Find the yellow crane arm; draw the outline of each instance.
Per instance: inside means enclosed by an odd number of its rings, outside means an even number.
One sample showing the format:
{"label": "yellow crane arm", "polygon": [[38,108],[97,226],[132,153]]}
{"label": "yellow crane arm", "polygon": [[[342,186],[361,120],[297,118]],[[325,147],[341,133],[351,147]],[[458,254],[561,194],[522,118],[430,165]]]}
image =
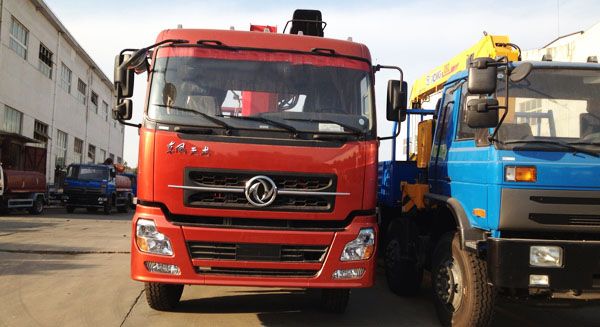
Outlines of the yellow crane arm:
{"label": "yellow crane arm", "polygon": [[467,68],[467,59],[472,58],[484,57],[493,58],[506,56],[510,62],[518,60],[519,54],[518,50],[508,44],[510,43],[508,36],[502,36],[486,35],[480,41],[470,48],[462,52],[453,58],[419,78],[414,82],[411,93],[411,104],[413,108],[419,108],[422,102],[428,98],[431,94],[435,93],[441,89],[446,81],[454,74]]}

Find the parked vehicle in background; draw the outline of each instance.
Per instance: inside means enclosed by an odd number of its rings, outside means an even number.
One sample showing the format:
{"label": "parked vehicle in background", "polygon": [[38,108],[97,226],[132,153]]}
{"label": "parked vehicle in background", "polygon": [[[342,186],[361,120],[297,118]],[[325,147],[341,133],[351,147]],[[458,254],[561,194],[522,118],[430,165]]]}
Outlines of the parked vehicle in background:
{"label": "parked vehicle in background", "polygon": [[[430,271],[437,314],[443,325],[482,326],[489,324],[493,315],[496,296],[501,295],[533,302],[537,300],[582,302],[600,300],[600,66],[596,63],[520,62],[520,51],[507,37],[487,35],[475,46],[418,80],[413,87],[412,108],[405,111],[406,115],[434,116],[419,123],[416,160],[383,162],[380,168],[379,207],[386,233],[386,275],[390,289],[400,295],[415,295],[419,289],[425,268]],[[443,95],[435,111],[421,109],[421,102],[440,89]]]}
{"label": "parked vehicle in background", "polygon": [[64,190],[63,201],[66,208],[67,212],[72,213],[77,208],[86,208],[88,212],[94,212],[100,209],[106,214],[110,214],[114,207],[120,212],[128,212],[133,199],[131,185],[131,181],[128,177],[117,174],[115,167],[111,165],[87,164],[73,164],[68,166],[67,173],[64,183]]}
{"label": "parked vehicle in background", "polygon": [[127,177],[131,180],[131,184],[133,199],[131,203],[131,208],[135,209],[135,208],[137,201],[137,174],[131,173],[122,173],[122,175]]}
{"label": "parked vehicle in background", "polygon": [[[378,144],[376,129],[373,78],[377,69],[394,67],[372,66],[368,48],[362,44],[323,37],[324,23],[318,10],[297,10],[291,23],[291,35],[278,33],[272,26],[253,26],[251,31],[191,29],[173,29],[160,32],[155,45],[133,52],[125,50],[116,57],[115,74],[117,103],[112,116],[122,122],[131,119],[133,72],[150,72],[147,105],[140,128],[139,181],[138,203],[133,221],[131,273],[133,279],[146,283],[146,297],[151,308],[171,311],[179,301],[184,285],[224,285],[314,288],[322,289],[323,309],[340,313],[346,309],[351,288],[371,287],[374,281],[377,228],[375,213]],[[400,93],[404,91],[406,102],[406,84],[398,80],[389,84],[390,99],[394,99],[389,116],[398,115]]]}
{"label": "parked vehicle in background", "polygon": [[41,214],[44,210],[44,206],[47,200],[46,179],[45,175],[39,172],[34,171],[4,170],[0,163],[0,212],[7,212],[11,210],[26,209],[32,214]]}

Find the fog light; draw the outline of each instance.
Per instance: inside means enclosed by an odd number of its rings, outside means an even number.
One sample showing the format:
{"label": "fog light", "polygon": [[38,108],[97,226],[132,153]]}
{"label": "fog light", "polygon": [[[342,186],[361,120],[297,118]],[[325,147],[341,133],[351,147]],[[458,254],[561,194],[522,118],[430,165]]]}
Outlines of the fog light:
{"label": "fog light", "polygon": [[531,266],[542,267],[562,267],[563,263],[563,251],[561,247],[555,246],[530,246],[530,258],[529,262]]}
{"label": "fog light", "polygon": [[539,286],[548,287],[549,285],[549,276],[547,275],[533,275],[533,274],[529,276],[529,285],[532,286]]}
{"label": "fog light", "polygon": [[175,265],[161,263],[155,262],[150,262],[146,261],[144,264],[149,272],[157,273],[161,273],[175,275],[180,275],[181,273],[179,267]]}
{"label": "fog light", "polygon": [[366,260],[370,258],[374,252],[375,248],[375,233],[373,228],[364,228],[366,229],[361,229],[356,239],[346,244],[343,250],[342,254],[340,258],[341,261],[347,261]]}
{"label": "fog light", "polygon": [[165,235],[157,231],[154,221],[145,219],[138,219],[136,225],[136,243],[140,251],[155,254],[173,256],[173,252],[170,241]]}
{"label": "fog light", "polygon": [[356,279],[361,278],[364,274],[366,269],[362,268],[355,268],[353,269],[337,270],[333,273],[332,278],[335,279]]}

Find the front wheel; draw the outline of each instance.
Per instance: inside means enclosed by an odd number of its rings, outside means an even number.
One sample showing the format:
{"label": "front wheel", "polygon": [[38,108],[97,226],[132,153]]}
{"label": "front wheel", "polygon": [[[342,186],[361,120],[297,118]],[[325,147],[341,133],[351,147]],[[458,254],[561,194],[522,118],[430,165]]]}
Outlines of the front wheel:
{"label": "front wheel", "polygon": [[345,312],[349,301],[350,291],[349,289],[322,289],[321,304],[322,309],[327,312],[340,314]]}
{"label": "front wheel", "polygon": [[156,310],[163,311],[169,311],[175,308],[179,302],[182,294],[184,285],[180,284],[170,284],[147,282],[149,283],[145,283],[145,288],[146,298],[148,303],[151,308]]}
{"label": "front wheel", "polygon": [[432,286],[436,311],[440,322],[445,326],[487,326],[491,323],[494,311],[495,297],[495,291],[487,282],[486,274],[487,270],[486,261],[479,258],[476,253],[469,252],[460,248],[460,239],[458,233],[451,232],[444,235],[437,244],[433,255],[432,280]]}
{"label": "front wheel", "polygon": [[103,213],[106,215],[110,215],[112,207],[111,202],[112,201],[108,200],[104,203],[103,209]]}
{"label": "front wheel", "polygon": [[44,209],[44,201],[41,197],[37,197],[34,201],[32,206],[29,210],[29,213],[35,215],[39,215],[43,213]]}

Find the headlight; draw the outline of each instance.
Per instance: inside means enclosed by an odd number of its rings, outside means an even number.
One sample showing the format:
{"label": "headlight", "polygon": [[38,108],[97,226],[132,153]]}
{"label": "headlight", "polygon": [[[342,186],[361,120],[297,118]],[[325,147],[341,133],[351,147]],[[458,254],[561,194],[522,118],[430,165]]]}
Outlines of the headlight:
{"label": "headlight", "polygon": [[343,250],[342,254],[340,258],[341,261],[348,261],[365,260],[369,259],[372,255],[375,249],[375,234],[374,229],[370,228],[364,228],[366,229],[361,229],[356,239],[346,244]]}
{"label": "headlight", "polygon": [[562,267],[563,263],[563,248],[556,246],[530,246],[530,257],[529,262],[531,266],[542,267]]}
{"label": "headlight", "polygon": [[136,225],[136,243],[141,252],[163,255],[173,255],[173,251],[169,239],[163,234],[157,231],[154,221],[145,219],[138,219]]}

